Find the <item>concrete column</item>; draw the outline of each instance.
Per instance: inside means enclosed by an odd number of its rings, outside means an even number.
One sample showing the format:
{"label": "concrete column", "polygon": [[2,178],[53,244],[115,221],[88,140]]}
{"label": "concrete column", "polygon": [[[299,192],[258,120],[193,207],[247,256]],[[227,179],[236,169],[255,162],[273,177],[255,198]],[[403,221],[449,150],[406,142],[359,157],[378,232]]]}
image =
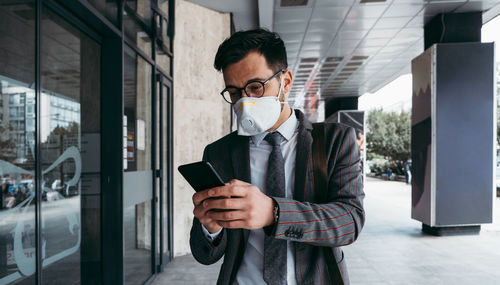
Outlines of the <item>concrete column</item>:
{"label": "concrete column", "polygon": [[230,37],[230,14],[217,12],[183,0],[177,0],[175,6],[174,77],[174,178],[174,215],[173,219],[174,235],[174,256],[189,254],[189,234],[193,218],[193,212],[192,196],[195,192],[176,169],[179,165],[201,160],[205,146],[229,133],[230,125],[230,105],[223,100],[219,93],[225,86],[222,75],[213,68],[214,58],[218,48],[225,38]]}
{"label": "concrete column", "polygon": [[482,12],[470,12],[468,13],[446,14],[439,14],[426,24],[424,28],[424,50],[436,43],[450,43],[473,42],[481,42]]}
{"label": "concrete column", "polygon": [[481,12],[474,13],[446,14],[439,14],[424,27],[424,34],[426,51],[412,61],[413,89],[412,120],[412,173],[412,218],[422,222],[422,230],[426,233],[437,235],[462,234],[477,234],[480,230],[480,223],[492,223],[492,214],[495,125],[494,110],[496,106],[493,87],[493,43],[481,44]]}
{"label": "concrete column", "polygon": [[358,110],[358,96],[351,96],[353,97],[348,97],[334,98],[326,100],[325,105],[325,119],[330,117],[333,114],[339,111],[344,110]]}

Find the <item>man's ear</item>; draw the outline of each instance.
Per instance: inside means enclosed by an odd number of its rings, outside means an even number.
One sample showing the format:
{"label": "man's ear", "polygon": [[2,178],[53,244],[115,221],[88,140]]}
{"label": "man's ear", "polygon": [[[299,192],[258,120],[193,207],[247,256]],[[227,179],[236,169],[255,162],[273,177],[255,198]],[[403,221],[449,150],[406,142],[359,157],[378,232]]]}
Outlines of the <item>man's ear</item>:
{"label": "man's ear", "polygon": [[293,77],[292,72],[288,69],[287,68],[283,74],[284,78],[283,83],[284,84],[283,89],[284,93],[288,95],[289,91],[290,92],[293,82]]}

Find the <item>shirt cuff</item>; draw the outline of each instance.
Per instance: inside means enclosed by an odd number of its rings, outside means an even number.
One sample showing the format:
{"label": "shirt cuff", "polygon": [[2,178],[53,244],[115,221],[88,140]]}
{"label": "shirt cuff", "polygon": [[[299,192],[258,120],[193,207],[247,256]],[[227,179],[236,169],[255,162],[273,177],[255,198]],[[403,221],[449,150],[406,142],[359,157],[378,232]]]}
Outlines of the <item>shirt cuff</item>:
{"label": "shirt cuff", "polygon": [[203,224],[201,224],[202,229],[205,235],[210,241],[214,241],[221,233],[222,232],[222,228],[217,232],[212,234],[205,228]]}

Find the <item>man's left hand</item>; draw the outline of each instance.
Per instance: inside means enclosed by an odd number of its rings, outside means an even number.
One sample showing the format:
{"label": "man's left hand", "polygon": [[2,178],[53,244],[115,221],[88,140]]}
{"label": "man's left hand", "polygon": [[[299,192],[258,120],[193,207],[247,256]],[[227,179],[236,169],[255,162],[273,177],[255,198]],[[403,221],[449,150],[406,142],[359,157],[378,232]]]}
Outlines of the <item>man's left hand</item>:
{"label": "man's left hand", "polygon": [[274,207],[274,203],[273,199],[262,193],[257,186],[239,180],[233,179],[224,186],[218,187],[211,189],[207,192],[208,198],[215,197],[227,197],[222,199],[207,199],[203,202],[205,208],[226,210],[221,212],[211,211],[207,214],[212,219],[216,221],[220,225],[225,228],[229,228],[234,229],[238,228],[249,229],[259,229],[272,224],[274,219],[273,211]]}

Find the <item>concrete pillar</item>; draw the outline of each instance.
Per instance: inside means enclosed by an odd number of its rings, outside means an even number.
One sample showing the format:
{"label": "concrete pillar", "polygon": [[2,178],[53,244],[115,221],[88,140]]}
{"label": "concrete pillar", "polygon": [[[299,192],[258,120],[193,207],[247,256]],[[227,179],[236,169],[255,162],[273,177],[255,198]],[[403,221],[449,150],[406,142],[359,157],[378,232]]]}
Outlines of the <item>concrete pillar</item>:
{"label": "concrete pillar", "polygon": [[481,44],[481,12],[476,13],[446,14],[438,15],[426,25],[424,34],[426,51],[412,61],[413,89],[412,120],[412,218],[422,222],[422,230],[426,233],[437,235],[462,234],[477,234],[480,230],[480,224],[492,222],[494,154],[494,141],[496,129],[494,115],[495,102],[493,85],[493,43]]}
{"label": "concrete pillar", "polygon": [[424,50],[436,43],[450,43],[473,42],[481,42],[482,12],[470,12],[468,13],[446,14],[439,14],[426,24],[424,28]]}
{"label": "concrete pillar", "polygon": [[351,96],[353,97],[348,97],[334,98],[326,100],[325,105],[325,119],[330,117],[333,114],[341,110],[357,110],[358,108],[358,96]]}
{"label": "concrete pillar", "polygon": [[225,38],[230,36],[231,21],[229,13],[222,13],[208,9],[184,0],[177,0],[175,4],[175,9],[174,74],[174,153],[174,191],[173,195],[174,213],[173,221],[174,255],[178,256],[190,253],[189,242],[189,234],[193,218],[193,209],[192,196],[195,192],[176,169],[179,165],[201,160],[205,146],[229,133],[230,125],[230,105],[223,100],[219,93],[225,86],[222,75],[213,68],[213,61],[218,48]]}

